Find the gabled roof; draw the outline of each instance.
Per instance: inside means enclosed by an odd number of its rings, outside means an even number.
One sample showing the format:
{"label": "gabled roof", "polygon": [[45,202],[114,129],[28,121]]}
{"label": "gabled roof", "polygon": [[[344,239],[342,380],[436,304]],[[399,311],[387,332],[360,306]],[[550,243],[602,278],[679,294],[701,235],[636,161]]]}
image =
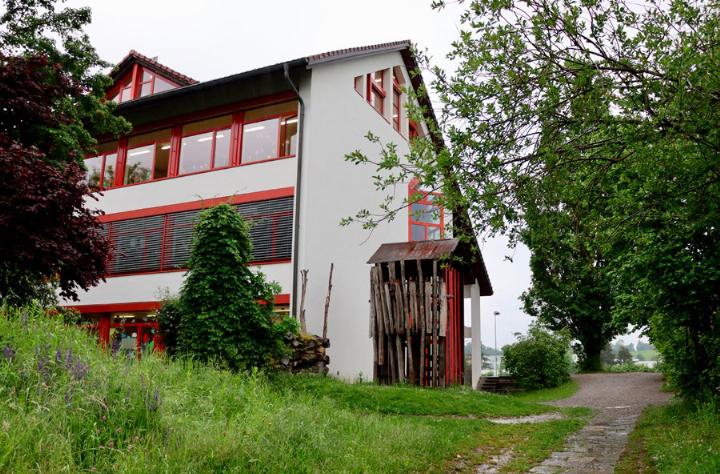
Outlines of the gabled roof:
{"label": "gabled roof", "polygon": [[134,50],[131,50],[113,69],[109,74],[112,79],[116,81],[132,69],[133,64],[139,64],[177,83],[178,85],[183,86],[198,84],[198,81],[168,67]]}
{"label": "gabled roof", "polygon": [[335,61],[345,60],[393,51],[398,51],[412,47],[410,40],[403,40],[401,41],[391,42],[336,50],[313,55],[306,57],[309,67],[319,64]]}

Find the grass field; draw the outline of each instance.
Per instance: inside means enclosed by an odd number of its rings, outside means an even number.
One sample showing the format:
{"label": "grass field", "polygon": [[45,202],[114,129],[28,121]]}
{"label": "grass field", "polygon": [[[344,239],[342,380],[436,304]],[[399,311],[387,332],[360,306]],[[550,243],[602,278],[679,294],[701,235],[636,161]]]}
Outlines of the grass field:
{"label": "grass field", "polygon": [[693,407],[679,402],[664,406],[647,408],[630,436],[628,444],[616,468],[616,473],[627,474],[640,472],[651,473],[720,473],[720,412],[717,407],[711,406]]}
{"label": "grass field", "polygon": [[41,315],[41,310],[11,314],[0,309],[0,472],[215,472],[442,472],[450,469],[471,472],[473,466],[512,446],[513,458],[502,470],[522,471],[544,459],[570,433],[583,426],[585,419],[571,410],[565,419],[534,425],[495,425],[481,418],[485,416],[510,416],[544,412],[552,409],[513,397],[485,394],[462,389],[422,390],[409,387],[380,387],[369,384],[348,384],[326,377],[250,374],[236,374],[210,367],[149,357],[139,360],[110,357],[99,349],[93,339],[82,331]]}
{"label": "grass field", "polygon": [[518,392],[512,395],[514,399],[526,402],[536,403],[567,398],[575,394],[580,389],[576,381],[571,380],[560,386],[553,388],[536,390],[527,392]]}

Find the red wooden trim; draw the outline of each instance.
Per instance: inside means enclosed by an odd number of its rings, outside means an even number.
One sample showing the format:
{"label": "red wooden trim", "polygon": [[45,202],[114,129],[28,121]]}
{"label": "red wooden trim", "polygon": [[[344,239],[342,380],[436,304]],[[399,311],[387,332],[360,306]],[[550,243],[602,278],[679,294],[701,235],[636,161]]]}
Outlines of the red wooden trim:
{"label": "red wooden trim", "polygon": [[[81,305],[70,305],[65,308],[74,309],[82,314],[93,313],[131,312],[136,311],[153,311],[159,309],[162,305],[162,301],[143,301],[141,302],[114,303]],[[276,295],[275,300],[275,304],[289,304],[290,295],[286,293]],[[102,316],[99,323],[103,327],[107,324],[108,330],[111,325],[109,317]],[[129,325],[133,324],[137,325],[143,323],[126,323]]]}
{"label": "red wooden trim", "polygon": [[[180,268],[174,268],[159,270],[139,271],[122,273],[112,274],[107,274],[103,277],[107,279],[132,276],[138,276],[155,274],[176,273],[183,273],[187,271],[188,267],[184,267]],[[286,259],[279,259],[262,261],[252,262],[248,262],[247,265],[253,267],[261,267],[269,265],[292,263],[292,259],[288,258]]]}
{"label": "red wooden trim", "polygon": [[231,132],[231,147],[230,166],[236,166],[240,164],[240,156],[242,144],[242,132],[244,117],[244,111],[233,113]]}
{"label": "red wooden trim", "polygon": [[126,137],[119,139],[118,143],[117,154],[116,173],[114,183],[114,187],[119,187],[123,186],[127,153],[127,146],[128,140]]}
{"label": "red wooden trim", "polygon": [[131,89],[131,94],[130,100],[136,99],[139,93],[138,86],[138,79],[140,68],[138,64],[134,64],[133,67]]}
{"label": "red wooden trim", "polygon": [[294,187],[286,187],[237,195],[206,199],[169,205],[153,207],[102,215],[98,217],[101,222],[110,222],[128,219],[158,215],[162,214],[207,208],[224,203],[233,204],[239,204],[257,201],[286,197],[290,197],[294,195]]}
{"label": "red wooden trim", "polygon": [[170,178],[178,176],[179,166],[179,162],[180,148],[182,137],[182,126],[176,126],[171,129],[171,145],[169,162],[168,169],[168,178]]}

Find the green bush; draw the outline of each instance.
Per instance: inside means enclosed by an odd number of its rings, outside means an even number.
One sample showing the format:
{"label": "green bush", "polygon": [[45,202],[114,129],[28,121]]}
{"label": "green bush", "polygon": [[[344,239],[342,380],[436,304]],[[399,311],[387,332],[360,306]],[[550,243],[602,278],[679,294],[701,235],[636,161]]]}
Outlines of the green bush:
{"label": "green bush", "polygon": [[569,344],[568,338],[561,334],[549,332],[539,327],[531,327],[527,336],[520,336],[518,342],[504,347],[503,351],[505,368],[510,374],[518,379],[518,383],[525,389],[534,389],[556,387],[569,381],[570,361],[567,356]]}
{"label": "green bush", "polygon": [[274,283],[268,283],[262,273],[252,271],[248,266],[252,253],[249,225],[231,205],[223,204],[203,211],[194,233],[192,251],[188,264],[189,270],[180,294],[179,307],[181,316],[177,334],[177,353],[205,362],[212,361],[234,370],[266,366],[279,356],[282,349],[282,331],[275,327],[272,319],[273,301],[280,288]]}
{"label": "green bush", "polygon": [[159,327],[159,331],[167,355],[172,356],[177,353],[178,336],[182,315],[180,301],[176,298],[169,298],[164,300],[160,308],[157,313]]}

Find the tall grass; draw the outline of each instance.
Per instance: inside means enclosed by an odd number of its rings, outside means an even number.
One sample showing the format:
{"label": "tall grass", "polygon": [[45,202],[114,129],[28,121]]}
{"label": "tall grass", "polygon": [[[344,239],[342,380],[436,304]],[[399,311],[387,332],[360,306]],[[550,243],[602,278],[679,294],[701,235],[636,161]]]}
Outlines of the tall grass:
{"label": "tall grass", "polygon": [[[108,355],[99,348],[92,336],[45,315],[41,307],[20,309],[0,308],[0,472],[191,472],[395,472],[439,470],[461,450],[470,450],[493,439],[512,439],[512,428],[496,426],[483,420],[448,417],[402,416],[388,413],[443,415],[465,413],[493,413],[493,404],[506,413],[536,412],[547,409],[502,397],[492,397],[467,391],[441,392],[342,384],[338,381],[319,377],[270,378],[260,373],[239,374],[189,362],[168,361],[151,355],[141,361]],[[529,446],[542,446],[528,451],[529,460],[541,457],[546,449],[530,426],[521,428]],[[561,438],[582,424],[576,420],[564,420],[545,427]]]}

